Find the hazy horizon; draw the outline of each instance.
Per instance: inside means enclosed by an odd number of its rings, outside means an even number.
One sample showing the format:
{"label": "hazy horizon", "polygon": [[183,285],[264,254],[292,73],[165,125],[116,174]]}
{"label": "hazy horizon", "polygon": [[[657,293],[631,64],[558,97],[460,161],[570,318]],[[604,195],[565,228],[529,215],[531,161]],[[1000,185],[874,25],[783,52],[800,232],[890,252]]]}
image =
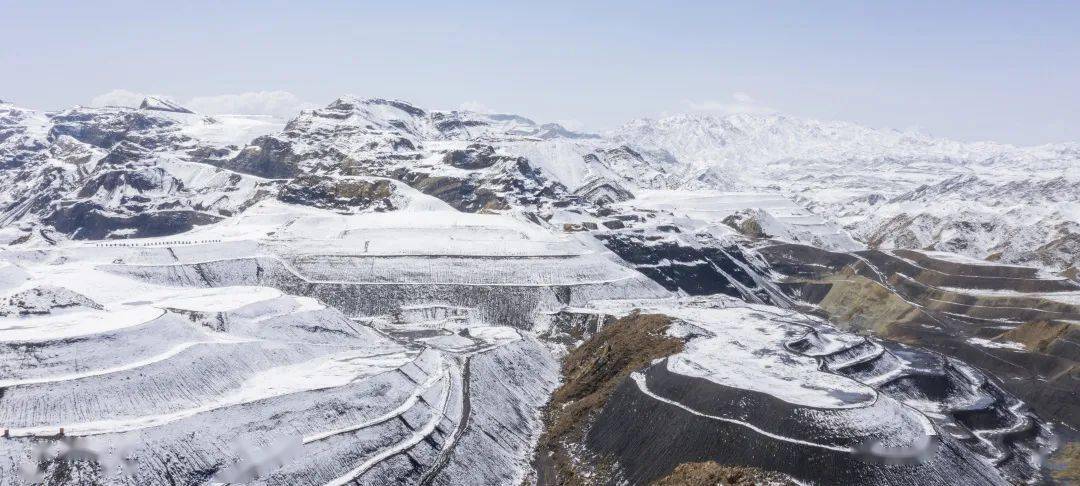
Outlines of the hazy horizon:
{"label": "hazy horizon", "polygon": [[203,111],[259,112],[284,116],[301,108],[324,105],[343,95],[402,99],[430,109],[466,109],[512,113],[588,131],[605,131],[632,119],[680,113],[780,112],[807,118],[853,122],[877,128],[918,129],[935,136],[968,141],[988,140],[1023,145],[1080,141],[1080,33],[1080,7],[1065,2],[1022,5],[954,2],[947,5],[867,5],[778,3],[731,5],[685,3],[672,7],[633,2],[580,5],[550,2],[538,7],[480,3],[453,6],[426,2],[404,6],[330,3],[309,6],[239,2],[224,4],[194,2],[168,8],[131,2],[65,5],[51,2],[21,3],[1,0],[0,36],[9,48],[0,57],[0,99],[46,111],[158,93]]}

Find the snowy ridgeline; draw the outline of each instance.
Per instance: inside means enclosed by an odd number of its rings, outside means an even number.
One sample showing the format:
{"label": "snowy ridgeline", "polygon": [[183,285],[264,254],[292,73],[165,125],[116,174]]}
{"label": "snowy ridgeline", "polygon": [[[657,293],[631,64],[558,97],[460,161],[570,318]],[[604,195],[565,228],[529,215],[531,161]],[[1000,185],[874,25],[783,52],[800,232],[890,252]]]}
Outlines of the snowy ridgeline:
{"label": "snowy ridgeline", "polygon": [[[163,99],[148,99],[141,108],[79,108],[46,114],[8,104],[0,105],[0,128],[9,134],[0,144],[0,160],[5,166],[0,239],[25,245],[66,238],[85,239],[159,236],[180,233],[242,213],[258,201],[276,197],[306,205],[356,212],[413,204],[398,197],[405,188],[427,194],[432,201],[467,212],[525,210],[547,215],[584,200],[641,198],[640,207],[660,208],[715,223],[736,211],[756,211],[766,235],[840,250],[865,245],[901,248],[929,248],[1063,270],[1075,262],[1078,181],[1072,169],[1080,158],[1080,147],[1071,143],[1025,148],[993,143],[961,143],[916,133],[872,129],[848,123],[816,121],[781,115],[742,114],[729,116],[678,115],[657,120],[635,120],[605,135],[584,134],[517,116],[423,109],[398,100],[344,97],[323,108],[302,112],[291,120],[230,116],[203,116]],[[385,183],[358,182],[356,178],[387,178],[403,183],[384,195]],[[35,232],[34,228],[53,228],[55,233]],[[372,248],[386,240],[371,238]]]}

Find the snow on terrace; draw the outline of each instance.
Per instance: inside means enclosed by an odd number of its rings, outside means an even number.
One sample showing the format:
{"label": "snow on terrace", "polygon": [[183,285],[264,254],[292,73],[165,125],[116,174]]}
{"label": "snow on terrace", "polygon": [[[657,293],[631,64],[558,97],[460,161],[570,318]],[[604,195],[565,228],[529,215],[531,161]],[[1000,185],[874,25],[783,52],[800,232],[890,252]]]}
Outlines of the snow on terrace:
{"label": "snow on terrace", "polygon": [[[173,237],[90,243],[66,242],[44,251],[0,251],[5,294],[41,286],[65,287],[103,305],[103,310],[56,310],[49,316],[0,320],[0,342],[38,340],[66,353],[74,352],[56,341],[78,335],[90,342],[101,336],[98,346],[113,346],[126,357],[87,367],[87,362],[71,364],[74,354],[68,354],[45,373],[24,376],[22,372],[7,378],[12,387],[33,387],[41,397],[77,383],[89,398],[99,386],[116,382],[119,376],[148,370],[168,370],[171,362],[177,365],[163,375],[158,371],[124,386],[141,395],[153,382],[181,383],[187,379],[188,365],[205,343],[220,347],[220,351],[204,350],[226,359],[241,359],[266,347],[297,347],[304,355],[269,363],[262,369],[247,369],[242,362],[228,377],[238,381],[214,394],[192,395],[184,406],[162,403],[160,407],[131,407],[123,413],[69,415],[53,420],[31,422],[15,415],[6,418],[12,435],[51,435],[63,426],[67,435],[109,434],[160,427],[224,408],[302,392],[338,387],[399,367],[416,356],[395,344],[378,338],[362,343],[353,337],[339,345],[319,342],[312,345],[278,339],[294,339],[299,334],[279,335],[287,321],[264,325],[265,320],[285,317],[290,322],[307,319],[302,312],[322,310],[335,314],[313,299],[283,295],[279,290],[264,287],[178,288],[125,277],[105,271],[104,267],[136,262],[171,265],[182,261],[267,255],[264,248],[273,235],[256,239],[204,243],[210,236],[186,234]],[[435,217],[422,218],[433,229],[445,224],[462,230],[467,245],[493,236],[482,234],[484,229],[494,228],[502,238],[535,239],[562,245],[575,243],[508,217],[481,217],[446,212],[449,222]],[[302,221],[307,217],[329,221],[364,221],[360,226],[394,231],[394,219],[376,215],[347,216],[273,203],[271,212],[252,215],[275,221],[277,228],[295,224],[319,226],[318,221]],[[472,355],[521,339],[513,329],[481,327],[466,331],[468,346],[448,346],[452,350]],[[184,317],[154,320],[174,310],[227,314],[225,330],[207,328]],[[169,342],[149,343],[134,338],[135,334],[178,325],[198,332],[174,332],[156,337]],[[186,391],[182,388],[161,391],[170,396]],[[241,234],[256,236],[248,227]],[[311,317],[322,323],[329,316]]]}
{"label": "snow on terrace", "polygon": [[[482,214],[459,212],[440,200],[399,183],[394,183],[393,201],[398,210],[349,214],[268,199],[262,200],[236,216],[174,236],[130,239],[99,242],[63,241],[62,249],[93,248],[93,252],[82,252],[81,258],[101,261],[105,253],[98,248],[125,247],[168,247],[176,254],[170,263],[188,263],[218,259],[291,255],[437,256],[494,257],[562,257],[595,254],[596,250],[570,235],[559,233],[527,221],[516,213]],[[214,185],[221,174],[187,163],[175,162],[174,167],[185,182]],[[212,244],[199,247],[201,258],[185,257],[183,248],[209,243],[231,243],[227,245]],[[124,251],[125,263],[131,263],[144,259],[144,255]],[[242,186],[243,191],[253,190],[253,183]],[[238,242],[245,242],[255,246],[239,247]]]}
{"label": "snow on terrace", "polygon": [[[213,330],[183,319],[159,320],[171,310],[229,313],[235,325],[238,321],[260,324],[264,320],[289,316],[297,325],[314,318],[324,327],[334,315],[306,317],[305,312],[327,309],[312,298],[284,296],[278,289],[249,286],[210,288],[177,288],[126,278],[98,270],[94,261],[78,260],[79,251],[59,249],[55,257],[34,261],[17,252],[2,252],[0,257],[16,258],[17,263],[5,262],[5,273],[19,276],[3,293],[9,295],[29,288],[62,287],[86,296],[104,308],[52,309],[48,314],[31,316],[12,315],[0,318],[0,343],[39,343],[61,353],[77,353],[64,342],[79,336],[86,348],[107,346],[124,357],[106,363],[78,362],[81,355],[59,354],[49,358],[56,362],[48,374],[26,375],[22,369],[11,368],[15,373],[3,381],[10,387],[38,387],[39,393],[63,392],[77,383],[81,394],[92,396],[95,386],[104,386],[116,377],[143,369],[160,370],[128,386],[136,391],[162,380],[174,379],[177,386],[183,385],[194,345],[230,346],[214,353],[231,360],[256,351],[257,347],[293,346],[312,358],[298,356],[274,366],[246,371],[245,360],[238,361],[238,373],[249,373],[238,385],[219,396],[196,397],[200,403],[190,408],[159,412],[149,408],[136,415],[74,421],[45,425],[25,423],[25,417],[4,416],[13,436],[52,434],[61,426],[70,436],[119,432],[163,425],[213,410],[294,393],[342,386],[359,379],[397,368],[415,357],[391,341],[353,337],[333,345],[276,340],[297,338],[293,335],[283,336],[271,326],[256,336],[233,335],[227,330]],[[151,343],[137,336],[145,335],[146,325],[154,325],[158,336],[171,342]],[[163,377],[161,363],[179,363]],[[189,327],[189,332],[167,331],[168,326]],[[281,305],[284,298],[295,299],[294,305]],[[141,248],[117,248],[113,250],[135,252]],[[7,353],[17,353],[23,348],[16,346]]]}
{"label": "snow on terrace", "polygon": [[[272,289],[258,290],[254,287],[242,288],[196,290],[163,286],[110,273],[96,268],[100,263],[109,263],[103,259],[82,260],[78,258],[84,253],[80,251],[65,251],[61,249],[55,259],[38,262],[19,260],[16,265],[31,278],[8,291],[8,295],[35,287],[46,286],[62,287],[87,297],[104,307],[105,313],[138,307],[159,308],[155,304],[170,298],[182,298],[193,293],[204,292],[207,297],[216,292],[227,295],[231,293],[241,300],[258,298],[258,292],[278,292]],[[0,253],[0,258],[17,258],[21,255],[11,253]],[[117,248],[118,251],[133,251],[128,248]]]}
{"label": "snow on terrace", "polygon": [[[171,265],[251,258],[278,260],[296,274],[312,282],[378,284],[426,284],[540,286],[614,283],[643,284],[643,276],[617,263],[607,250],[587,243],[578,236],[559,233],[523,219],[515,214],[476,214],[459,212],[437,199],[401,185],[396,185],[397,211],[348,214],[265,199],[235,217],[174,236],[98,242],[63,242],[49,252],[69,260],[84,262],[79,266],[64,266],[61,273],[70,273],[80,268],[91,272],[93,265],[125,264],[148,265]],[[40,258],[32,252],[23,252],[22,258]],[[70,275],[72,281],[86,281],[81,275]],[[127,288],[121,283],[104,287]],[[102,292],[91,287],[87,292]]]}
{"label": "snow on terrace", "polygon": [[[465,213],[454,210],[441,201],[399,184],[396,190],[401,191],[404,207],[396,211],[346,214],[271,200],[262,201],[234,218],[198,228],[177,237],[154,239],[163,242],[174,240],[255,240],[271,245],[278,243],[306,252],[325,254],[410,255],[529,256],[580,254],[587,251],[571,237],[557,234],[534,224],[519,220],[514,215]],[[319,242],[317,248],[305,247],[301,241]]]}
{"label": "snow on terrace", "polygon": [[[615,282],[642,278],[639,274],[616,263],[605,249],[593,247],[575,236],[559,233],[524,220],[513,214],[475,214],[456,211],[435,198],[402,188],[403,208],[395,211],[346,214],[266,199],[232,219],[197,228],[181,235],[100,243],[69,243],[64,247],[81,248],[81,255],[101,263],[111,263],[111,259],[122,254],[125,263],[156,264],[193,263],[242,258],[279,258],[297,274],[312,281],[325,282],[387,284],[531,285],[538,286]],[[131,253],[127,247],[143,247],[148,253]]]}
{"label": "snow on terrace", "polygon": [[[350,350],[321,357],[294,365],[279,367],[258,372],[246,380],[239,388],[226,395],[197,407],[164,414],[155,414],[136,417],[92,421],[64,425],[65,433],[72,435],[91,435],[120,432],[158,426],[221,408],[254,402],[273,397],[302,392],[343,386],[362,378],[394,369],[408,362],[413,356],[405,352],[373,354],[366,350]],[[14,436],[33,435],[47,435],[55,432],[55,426],[12,428],[10,434]]]}
{"label": "snow on terrace", "polygon": [[784,344],[806,334],[810,328],[790,322],[806,318],[797,313],[766,306],[740,304],[725,308],[701,308],[680,306],[677,301],[658,300],[625,302],[609,301],[593,302],[599,310],[617,315],[626,313],[632,308],[639,308],[644,313],[660,313],[685,323],[671,327],[669,333],[679,336],[696,335],[703,329],[707,335],[690,339],[681,353],[668,358],[668,370],[679,374],[707,379],[721,385],[767,394],[792,404],[827,409],[864,407],[875,403],[877,395],[874,389],[848,378],[821,370],[813,357],[796,354],[786,349]]}
{"label": "snow on terrace", "polygon": [[993,349],[1007,349],[1017,351],[1025,351],[1026,347],[1021,343],[1009,341],[994,341],[982,338],[970,338],[966,341],[971,344]]}
{"label": "snow on terrace", "polygon": [[0,342],[30,342],[63,339],[107,332],[143,324],[163,315],[164,311],[146,306],[108,311],[93,310],[61,313],[52,315],[27,317],[18,315],[0,318]]}
{"label": "snow on terrace", "polygon": [[938,289],[952,292],[978,296],[1038,298],[1075,306],[1080,306],[1080,292],[1076,291],[1048,292],[1025,292],[1001,289],[997,290],[991,289],[977,289],[961,287],[949,287],[945,286]]}
{"label": "snow on terrace", "polygon": [[[270,199],[261,201],[237,216],[173,236],[97,242],[63,242],[61,249],[94,248],[93,252],[81,256],[99,261],[102,253],[98,248],[123,247],[170,247],[182,262],[207,261],[218,259],[268,256],[278,251],[284,254],[391,256],[451,256],[532,257],[585,255],[596,251],[571,236],[560,234],[521,219],[513,214],[479,214],[458,212],[439,200],[399,184],[396,188],[401,208],[393,211],[346,214],[306,206],[289,204]],[[232,245],[213,244],[200,247],[201,259],[182,259],[183,248],[210,242]],[[257,246],[238,247],[238,242],[247,242]],[[126,251],[125,257],[142,257]],[[193,172],[190,177],[203,177]]]}
{"label": "snow on terrace", "polygon": [[[356,478],[423,442],[447,455],[461,434],[443,438],[449,420],[464,430],[467,398],[459,359],[478,358],[473,376],[484,376],[485,353],[523,339],[511,328],[473,326],[462,329],[473,345],[448,350],[446,360],[437,349],[417,354],[373,333],[350,336],[336,332],[323,341],[307,343],[288,341],[338,322],[333,309],[323,309],[316,317],[296,312],[248,337],[235,334],[247,321],[258,320],[281,299],[305,300],[263,287],[175,288],[117,276],[97,269],[101,262],[168,252],[160,247],[98,247],[73,245],[41,252],[0,252],[0,261],[11,260],[2,273],[11,277],[5,291],[48,282],[76,288],[110,310],[163,308],[227,314],[223,331],[204,326],[176,313],[138,331],[126,329],[86,339],[78,350],[66,342],[50,342],[47,350],[59,363],[43,375],[5,377],[7,407],[0,407],[0,421],[11,437],[53,437],[59,431],[68,436],[99,436],[95,440],[138,444],[137,458],[143,451],[177,450],[214,451],[213,457],[228,464],[239,459],[229,452],[230,443],[247,444],[299,433],[305,438],[333,435],[337,439],[303,443],[308,456],[342,458],[316,467],[320,484],[337,477]],[[246,339],[241,343],[217,342],[197,354],[190,343],[199,344],[213,334]],[[7,456],[14,457],[26,440],[8,440]],[[272,361],[243,359],[260,350],[271,351]],[[283,474],[309,466],[295,459],[280,470]],[[214,373],[192,372],[207,360],[213,362]],[[422,387],[426,374],[440,379],[438,387]],[[441,367],[454,371],[444,376],[424,370]],[[116,360],[101,364],[94,357],[115,355]],[[226,383],[208,388],[189,385],[206,382]],[[419,416],[425,426],[413,429],[409,426]],[[482,413],[471,418],[479,423],[488,417]],[[286,325],[292,334],[276,334]],[[517,461],[518,448],[514,446],[510,455]],[[93,346],[93,354],[78,353]],[[512,388],[490,387],[504,393]],[[25,352],[15,347],[8,354]],[[509,363],[498,358],[498,367]],[[485,392],[473,391],[482,400]],[[167,331],[170,326],[186,332]]]}
{"label": "snow on terrace", "polygon": [[198,289],[185,289],[174,293],[154,303],[154,307],[169,308],[206,312],[225,311],[231,311],[257,302],[270,300],[283,295],[279,290],[267,287],[238,286],[234,287]]}
{"label": "snow on terrace", "polygon": [[792,404],[823,408],[845,408],[865,406],[874,402],[876,394],[873,389],[848,378],[819,370],[817,361],[813,358],[794,354],[784,349],[783,344],[786,340],[802,335],[808,329],[794,325],[783,325],[751,308],[733,308],[720,310],[687,309],[674,312],[673,317],[681,318],[714,334],[712,337],[695,339],[688,343],[684,352],[669,359],[668,370],[684,375],[705,378],[720,384],[768,394]]}
{"label": "snow on terrace", "polygon": [[621,203],[623,205],[648,210],[668,212],[674,215],[687,217],[700,222],[703,227],[720,224],[724,218],[744,209],[758,209],[764,211],[769,217],[760,222],[766,232],[777,239],[815,244],[831,249],[850,250],[861,248],[846,232],[779,193],[660,190],[646,190],[636,194],[637,198]]}
{"label": "snow on terrace", "polygon": [[[72,309],[55,309],[48,314],[31,316],[11,315],[0,318],[0,342],[36,342],[102,334],[147,323],[161,316],[169,309],[175,309],[206,312],[228,312],[276,299],[284,296],[279,290],[267,287],[243,286],[211,288],[181,288],[158,285],[117,275],[97,269],[95,263],[63,259],[61,264],[34,265],[23,262],[19,266],[6,261],[3,268],[15,268],[28,277],[2,294],[9,295],[34,288],[47,287],[59,287],[81,294],[104,308],[98,309],[79,307]],[[296,297],[297,305],[289,309],[294,312],[324,309],[322,305],[310,298]],[[257,309],[248,311],[258,315]]]}

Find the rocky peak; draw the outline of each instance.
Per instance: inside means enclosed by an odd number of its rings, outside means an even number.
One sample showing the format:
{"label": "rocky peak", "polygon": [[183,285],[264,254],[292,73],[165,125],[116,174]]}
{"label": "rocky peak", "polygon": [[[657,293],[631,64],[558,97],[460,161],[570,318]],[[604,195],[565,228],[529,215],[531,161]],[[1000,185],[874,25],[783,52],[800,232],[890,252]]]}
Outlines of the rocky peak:
{"label": "rocky peak", "polygon": [[158,97],[145,97],[138,108],[141,110],[148,110],[190,114],[194,114],[194,112],[184,107],[173,101]]}

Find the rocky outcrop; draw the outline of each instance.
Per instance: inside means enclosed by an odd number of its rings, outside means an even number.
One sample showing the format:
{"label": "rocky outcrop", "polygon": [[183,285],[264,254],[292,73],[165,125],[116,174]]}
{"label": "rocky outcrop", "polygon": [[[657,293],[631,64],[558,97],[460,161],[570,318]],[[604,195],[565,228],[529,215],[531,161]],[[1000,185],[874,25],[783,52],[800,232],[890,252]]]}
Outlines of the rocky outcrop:
{"label": "rocky outcrop", "polygon": [[453,167],[462,169],[471,170],[481,169],[489,167],[508,158],[496,155],[494,147],[489,145],[477,144],[473,144],[465,149],[459,150],[452,150],[446,153],[443,157],[443,162]]}
{"label": "rocky outcrop", "polygon": [[659,315],[635,314],[607,323],[586,341],[572,350],[563,360],[562,371],[564,382],[554,393],[543,414],[545,430],[538,443],[536,453],[539,486],[599,484],[609,481],[612,472],[604,457],[594,457],[582,452],[582,442],[593,418],[607,403],[616,386],[632,372],[647,366],[652,360],[669,356],[682,350],[682,342],[665,334],[671,322],[667,317]]}
{"label": "rocky outcrop", "polygon": [[723,466],[713,461],[705,462],[687,463],[681,464],[669,475],[653,482],[651,486],[794,486],[798,484],[785,475],[762,470],[758,468],[737,466]]}
{"label": "rocky outcrop", "polygon": [[139,109],[188,114],[194,114],[194,112],[170,100],[157,97],[147,97],[139,104]]}
{"label": "rocky outcrop", "polygon": [[43,221],[60,231],[67,234],[74,239],[98,239],[166,236],[186,232],[199,225],[210,224],[224,219],[210,214],[189,210],[174,211],[165,210],[129,215],[116,215],[90,203],[77,203],[56,210]]}
{"label": "rocky outcrop", "polygon": [[277,179],[294,177],[300,174],[299,163],[301,159],[293,150],[291,142],[272,136],[262,136],[254,140],[234,157],[223,164],[223,168],[260,177]]}
{"label": "rocky outcrop", "polygon": [[592,205],[601,206],[630,200],[634,198],[634,194],[616,181],[604,178],[596,178],[587,182],[572,192],[574,196]]}
{"label": "rocky outcrop", "polygon": [[305,175],[292,180],[281,188],[278,199],[287,203],[304,205],[343,212],[356,212],[369,210],[378,211],[387,211],[397,209],[393,197],[395,190],[394,182],[386,179],[350,178],[334,178],[325,176]]}
{"label": "rocky outcrop", "polygon": [[747,210],[740,210],[724,218],[722,222],[745,236],[752,238],[771,238],[762,228],[758,215],[759,211]]}
{"label": "rocky outcrop", "polygon": [[438,198],[458,210],[466,212],[474,212],[498,210],[504,210],[510,207],[506,198],[488,187],[484,187],[482,182],[473,178],[461,178],[449,176],[443,176],[400,170],[395,173],[396,178],[421,192]]}
{"label": "rocky outcrop", "polygon": [[86,296],[62,287],[46,286],[39,286],[27,290],[16,292],[0,300],[0,316],[16,315],[17,316],[50,314],[55,310],[67,309],[81,307],[101,310],[102,306]]}
{"label": "rocky outcrop", "polygon": [[148,149],[163,148],[180,145],[189,139],[175,130],[179,126],[176,121],[143,111],[118,109],[111,110],[74,109],[54,115],[50,119],[52,125],[48,133],[48,140],[55,141],[64,136],[69,136],[81,142],[100,148],[109,149],[122,141],[127,141]]}

